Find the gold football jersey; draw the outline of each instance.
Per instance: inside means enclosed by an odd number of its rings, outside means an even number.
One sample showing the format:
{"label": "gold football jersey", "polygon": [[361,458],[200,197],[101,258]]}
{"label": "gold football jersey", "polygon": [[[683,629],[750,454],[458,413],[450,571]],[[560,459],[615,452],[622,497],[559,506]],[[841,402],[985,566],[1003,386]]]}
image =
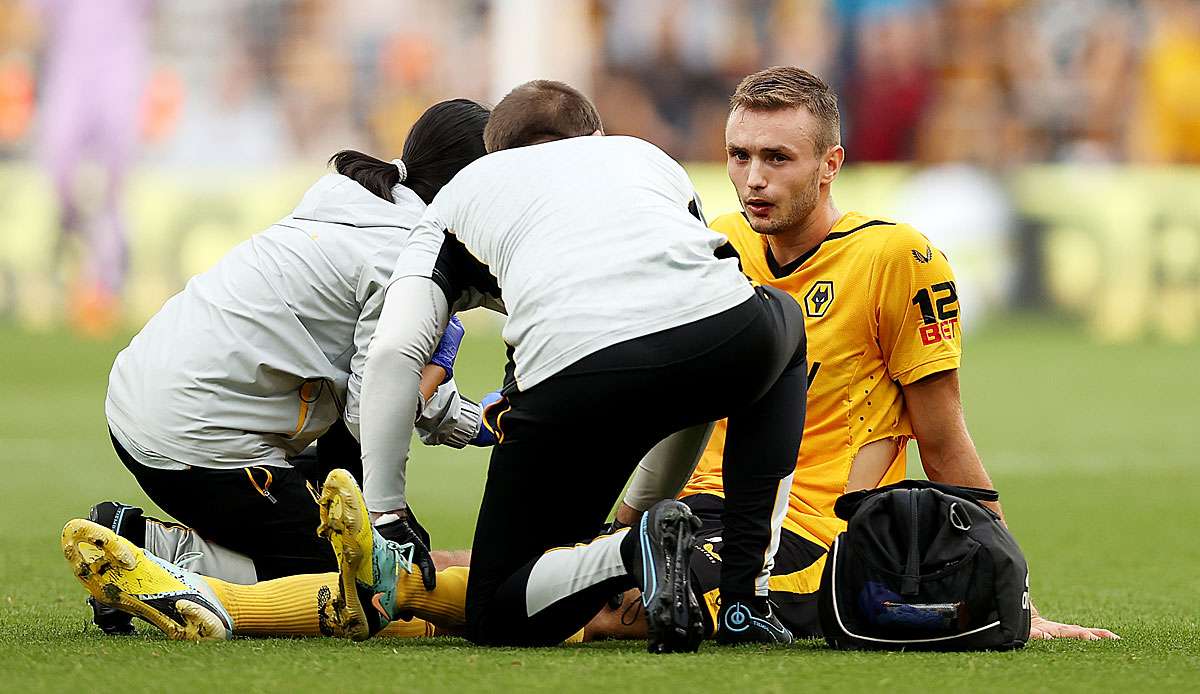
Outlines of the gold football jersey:
{"label": "gold football jersey", "polygon": [[[879,484],[897,482],[905,477],[905,442],[913,435],[900,387],[937,372],[958,368],[960,361],[959,309],[954,279],[947,258],[913,227],[851,212],[841,217],[821,244],[784,268],[776,266],[763,235],[756,234],[742,214],[726,214],[714,220],[710,227],[726,235],[740,256],[743,269],[752,281],[788,291],[804,309],[807,338],[808,371],[807,415],[784,528],[828,547],[846,524],[833,514],[834,501],[844,492],[854,456],[867,443],[887,438],[897,439],[897,455]],[[682,495],[701,493],[722,495],[721,465],[726,429],[724,420],[718,424],[698,466]],[[781,412],[780,417],[798,415]]]}

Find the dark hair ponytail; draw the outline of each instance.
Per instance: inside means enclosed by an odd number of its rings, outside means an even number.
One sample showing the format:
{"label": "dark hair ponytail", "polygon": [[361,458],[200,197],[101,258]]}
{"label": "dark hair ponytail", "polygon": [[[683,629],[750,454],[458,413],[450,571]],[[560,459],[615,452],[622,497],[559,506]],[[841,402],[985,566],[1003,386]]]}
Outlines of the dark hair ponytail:
{"label": "dark hair ponytail", "polygon": [[391,190],[399,181],[399,170],[394,164],[382,161],[369,155],[353,150],[342,150],[328,160],[337,172],[354,180],[373,194],[389,202],[394,202]]}
{"label": "dark hair ponytail", "polygon": [[[409,173],[403,183],[428,205],[439,190],[461,169],[484,154],[483,131],[489,116],[489,110],[472,100],[455,99],[438,103],[426,110],[408,132],[401,157]],[[391,190],[399,181],[399,170],[395,165],[354,150],[344,150],[331,157],[330,162],[338,173],[353,179],[378,197],[393,202]]]}

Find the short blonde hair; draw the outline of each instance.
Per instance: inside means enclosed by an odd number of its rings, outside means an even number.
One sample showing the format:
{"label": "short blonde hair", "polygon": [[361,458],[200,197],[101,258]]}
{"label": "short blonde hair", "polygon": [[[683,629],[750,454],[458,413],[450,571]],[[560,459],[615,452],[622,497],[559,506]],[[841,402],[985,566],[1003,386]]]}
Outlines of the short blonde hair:
{"label": "short blonde hair", "polygon": [[790,108],[803,107],[816,118],[822,126],[816,137],[815,147],[819,155],[833,145],[840,144],[840,116],[836,95],[824,81],[806,70],[792,66],[774,66],[749,75],[740,82],[730,100],[730,113],[738,109],[768,111]]}

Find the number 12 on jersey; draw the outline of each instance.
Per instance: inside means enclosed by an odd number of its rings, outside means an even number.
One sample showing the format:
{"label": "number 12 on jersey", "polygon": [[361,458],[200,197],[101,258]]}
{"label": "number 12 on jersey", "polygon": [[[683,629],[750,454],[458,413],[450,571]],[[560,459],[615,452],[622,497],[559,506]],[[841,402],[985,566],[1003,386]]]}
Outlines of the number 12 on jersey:
{"label": "number 12 on jersey", "polygon": [[922,288],[913,297],[912,304],[918,307],[921,312],[923,324],[920,328],[920,335],[923,344],[928,345],[954,338],[959,313],[957,305],[958,299],[954,282],[948,281],[935,284],[928,288]]}

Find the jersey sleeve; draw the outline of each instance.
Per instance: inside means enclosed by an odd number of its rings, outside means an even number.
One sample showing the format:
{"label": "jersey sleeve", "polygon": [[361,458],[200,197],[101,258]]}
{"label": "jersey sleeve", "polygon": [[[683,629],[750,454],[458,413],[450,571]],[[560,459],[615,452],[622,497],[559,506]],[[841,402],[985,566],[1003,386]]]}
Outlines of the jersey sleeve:
{"label": "jersey sleeve", "polygon": [[931,374],[959,368],[962,348],[958,297],[955,280],[947,258],[922,235],[908,227],[898,226],[883,246],[872,274],[877,279],[874,301],[878,340],[891,378],[906,386]]}

